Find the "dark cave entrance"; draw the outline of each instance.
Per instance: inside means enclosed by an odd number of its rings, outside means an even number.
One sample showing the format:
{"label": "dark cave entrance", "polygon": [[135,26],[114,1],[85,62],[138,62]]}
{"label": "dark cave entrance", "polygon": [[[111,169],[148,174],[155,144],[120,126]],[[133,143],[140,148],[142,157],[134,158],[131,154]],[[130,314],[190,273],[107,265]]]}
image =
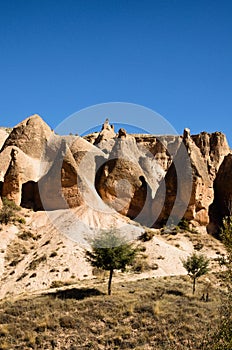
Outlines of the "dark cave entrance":
{"label": "dark cave entrance", "polygon": [[28,209],[32,209],[36,211],[39,210],[43,210],[42,204],[41,203],[39,191],[38,187],[38,183],[33,181],[28,181],[22,185],[21,206]]}
{"label": "dark cave entrance", "polygon": [[0,182],[0,197],[2,197],[3,186],[3,182],[1,180]]}

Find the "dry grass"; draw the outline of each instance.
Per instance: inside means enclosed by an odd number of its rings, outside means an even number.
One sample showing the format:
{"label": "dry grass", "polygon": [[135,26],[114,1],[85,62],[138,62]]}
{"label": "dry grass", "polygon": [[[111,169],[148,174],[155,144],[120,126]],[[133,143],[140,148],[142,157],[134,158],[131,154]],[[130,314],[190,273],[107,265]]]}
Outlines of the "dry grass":
{"label": "dry grass", "polygon": [[203,349],[202,342],[209,333],[209,329],[214,328],[219,319],[219,308],[223,294],[218,288],[212,288],[209,302],[200,301],[201,294],[206,285],[201,281],[198,283],[196,296],[191,296],[191,284],[190,280],[186,277],[171,277],[143,280],[124,283],[114,283],[113,288],[113,296],[105,296],[106,284],[97,280],[94,287],[71,288],[42,296],[23,300],[2,302],[0,306],[0,349],[68,349],[72,350],[79,349],[135,349],[178,350],[189,349],[194,350]]}

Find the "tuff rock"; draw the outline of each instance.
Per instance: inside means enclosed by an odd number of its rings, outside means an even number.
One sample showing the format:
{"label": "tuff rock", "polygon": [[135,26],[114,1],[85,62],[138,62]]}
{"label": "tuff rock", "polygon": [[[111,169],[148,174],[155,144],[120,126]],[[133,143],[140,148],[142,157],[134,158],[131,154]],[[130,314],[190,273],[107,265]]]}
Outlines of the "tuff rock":
{"label": "tuff rock", "polygon": [[123,128],[116,134],[108,119],[104,123],[100,132],[88,135],[83,138],[79,136],[63,136],[55,135],[51,129],[37,114],[22,121],[8,135],[4,128],[0,128],[0,191],[1,197],[6,197],[23,206],[37,210],[51,210],[69,208],[76,208],[85,206],[97,208],[108,206],[113,210],[138,221],[148,226],[159,226],[170,223],[172,219],[183,217],[194,225],[207,225],[209,231],[215,233],[224,215],[228,213],[229,202],[232,194],[230,175],[232,166],[231,153],[224,134],[217,132],[211,134],[203,132],[198,135],[191,135],[189,128],[184,130],[183,136],[175,135],[166,135],[162,136],[142,134],[128,134]]}

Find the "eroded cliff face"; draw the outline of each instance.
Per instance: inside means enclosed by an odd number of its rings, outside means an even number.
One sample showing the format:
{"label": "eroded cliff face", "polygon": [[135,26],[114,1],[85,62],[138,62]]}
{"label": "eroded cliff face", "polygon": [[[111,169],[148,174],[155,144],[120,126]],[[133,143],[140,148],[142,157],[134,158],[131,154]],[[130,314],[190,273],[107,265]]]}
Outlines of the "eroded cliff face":
{"label": "eroded cliff face", "polygon": [[95,207],[100,208],[103,204],[122,214],[138,221],[147,226],[160,226],[171,223],[170,218],[183,217],[195,225],[207,225],[210,232],[215,233],[222,217],[227,213],[228,202],[232,195],[230,174],[232,169],[232,163],[230,150],[224,134],[217,132],[211,134],[204,132],[198,135],[191,135],[187,128],[182,136],[160,136],[141,134],[128,135],[125,129],[121,129],[117,134],[107,119],[100,132],[89,135],[84,139],[78,136],[66,137],[55,135],[46,123],[39,116],[35,115],[30,117],[15,127],[4,141],[0,154],[0,195],[14,201],[18,204],[38,210],[46,209],[50,210],[81,207],[88,201],[89,207],[93,201]]}
{"label": "eroded cliff face", "polygon": [[209,214],[210,220],[209,224],[207,228],[209,233],[217,233],[219,225],[222,225],[222,221],[224,217],[232,215],[232,157],[231,153],[224,157],[224,159],[218,171],[214,184],[214,199],[212,203],[209,208]]}

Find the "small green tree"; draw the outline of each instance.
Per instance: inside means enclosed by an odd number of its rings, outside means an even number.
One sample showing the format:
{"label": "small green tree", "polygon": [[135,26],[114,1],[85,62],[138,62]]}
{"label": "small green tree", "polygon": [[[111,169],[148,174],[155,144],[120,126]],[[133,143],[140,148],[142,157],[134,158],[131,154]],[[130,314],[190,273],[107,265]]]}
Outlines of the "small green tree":
{"label": "small green tree", "polygon": [[191,278],[193,282],[193,288],[192,290],[194,295],[196,287],[196,282],[199,277],[206,274],[209,270],[208,265],[209,267],[209,259],[208,259],[203,255],[197,255],[195,252],[185,260],[182,260],[183,265],[186,270],[187,270],[188,274]]}
{"label": "small green tree", "polygon": [[90,241],[92,251],[86,251],[86,259],[90,262],[93,267],[101,268],[101,269],[109,271],[108,290],[108,295],[112,294],[111,293],[111,284],[114,270],[120,270],[124,271],[127,265],[131,265],[135,258],[137,253],[137,249],[133,247],[133,245],[127,242],[127,241],[117,230],[113,228],[109,230],[103,230]]}

